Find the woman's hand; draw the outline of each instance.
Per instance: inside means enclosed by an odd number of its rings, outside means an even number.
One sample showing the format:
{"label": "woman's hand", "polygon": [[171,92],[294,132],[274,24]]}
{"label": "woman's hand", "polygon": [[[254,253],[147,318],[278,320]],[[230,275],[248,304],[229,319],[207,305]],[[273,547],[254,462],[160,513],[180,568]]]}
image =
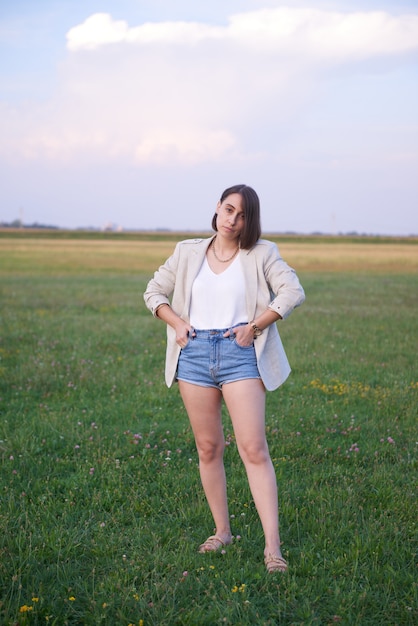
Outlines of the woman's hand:
{"label": "woman's hand", "polygon": [[[244,347],[248,347],[252,345],[254,341],[254,332],[252,327],[248,324],[243,325],[232,328],[232,333],[235,334],[236,341],[240,346]],[[230,336],[231,332],[227,331],[224,335],[224,337]]]}
{"label": "woman's hand", "polygon": [[186,346],[188,342],[190,334],[193,336],[195,335],[191,326],[191,325],[180,318],[179,317],[174,327],[176,333],[176,342],[182,349]]}
{"label": "woman's hand", "polygon": [[[172,309],[170,305],[164,303],[157,310],[157,316],[175,330],[176,334],[176,343],[183,349],[187,344],[189,336],[189,332],[193,330],[190,324],[178,316]],[[194,336],[193,331],[191,336]]]}
{"label": "woman's hand", "polygon": [[[280,319],[282,319],[281,315],[271,309],[267,309],[261,314],[257,314],[256,318],[252,322],[235,327],[225,333],[224,337],[230,336],[231,331],[235,334],[236,342],[243,347],[248,347],[252,345],[256,336],[263,332],[272,324],[276,322]],[[256,325],[258,331],[256,334],[252,325]]]}

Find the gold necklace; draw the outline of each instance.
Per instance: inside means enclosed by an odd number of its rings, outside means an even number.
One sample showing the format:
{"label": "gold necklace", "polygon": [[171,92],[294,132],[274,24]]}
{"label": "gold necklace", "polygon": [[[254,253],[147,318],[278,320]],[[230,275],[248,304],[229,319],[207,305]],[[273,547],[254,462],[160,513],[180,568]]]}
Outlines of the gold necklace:
{"label": "gold necklace", "polygon": [[217,261],[221,262],[222,263],[226,263],[230,261],[235,257],[238,252],[240,248],[239,244],[236,249],[232,255],[226,259],[223,259],[219,258],[216,252],[215,245],[216,235],[212,242],[212,247],[213,253]]}

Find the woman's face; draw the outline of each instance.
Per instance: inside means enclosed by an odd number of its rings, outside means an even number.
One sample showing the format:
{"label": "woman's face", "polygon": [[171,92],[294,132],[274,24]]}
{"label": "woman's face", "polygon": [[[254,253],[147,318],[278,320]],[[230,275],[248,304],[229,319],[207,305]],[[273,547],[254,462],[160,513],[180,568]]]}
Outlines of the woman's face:
{"label": "woman's face", "polygon": [[230,239],[234,239],[239,237],[244,227],[245,221],[242,196],[236,192],[226,197],[224,201],[218,203],[216,211],[217,215],[217,230],[219,234]]}

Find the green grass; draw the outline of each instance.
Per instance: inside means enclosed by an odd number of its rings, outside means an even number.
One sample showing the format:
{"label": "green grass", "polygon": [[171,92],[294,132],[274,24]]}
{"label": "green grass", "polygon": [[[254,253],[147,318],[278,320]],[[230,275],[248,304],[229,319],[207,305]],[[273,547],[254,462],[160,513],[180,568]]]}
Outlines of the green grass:
{"label": "green grass", "polygon": [[225,455],[234,541],[225,554],[199,555],[195,549],[214,528],[200,486],[194,440],[176,387],[168,391],[163,382],[165,329],[145,308],[141,297],[148,275],[125,268],[113,274],[100,271],[31,272],[9,268],[1,274],[0,414],[0,624],[52,624],[165,625],[329,625],[412,625],[417,622],[415,485],[417,442],[417,277],[413,274],[300,273],[308,301],[279,327],[294,371],[285,386],[267,396],[267,430],[279,487],[283,549],[291,567],[285,576],[266,576],[262,560],[263,536],[226,413],[224,422],[229,445]]}

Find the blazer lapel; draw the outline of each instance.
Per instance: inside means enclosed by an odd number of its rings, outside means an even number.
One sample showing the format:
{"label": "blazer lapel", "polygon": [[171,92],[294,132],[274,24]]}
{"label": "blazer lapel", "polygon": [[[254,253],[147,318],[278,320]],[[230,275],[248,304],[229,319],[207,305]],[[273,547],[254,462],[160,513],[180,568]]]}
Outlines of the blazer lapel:
{"label": "blazer lapel", "polygon": [[254,249],[242,251],[241,258],[246,284],[246,297],[247,313],[249,321],[253,320],[256,314],[257,292],[258,287],[257,280],[257,261],[256,256]]}

